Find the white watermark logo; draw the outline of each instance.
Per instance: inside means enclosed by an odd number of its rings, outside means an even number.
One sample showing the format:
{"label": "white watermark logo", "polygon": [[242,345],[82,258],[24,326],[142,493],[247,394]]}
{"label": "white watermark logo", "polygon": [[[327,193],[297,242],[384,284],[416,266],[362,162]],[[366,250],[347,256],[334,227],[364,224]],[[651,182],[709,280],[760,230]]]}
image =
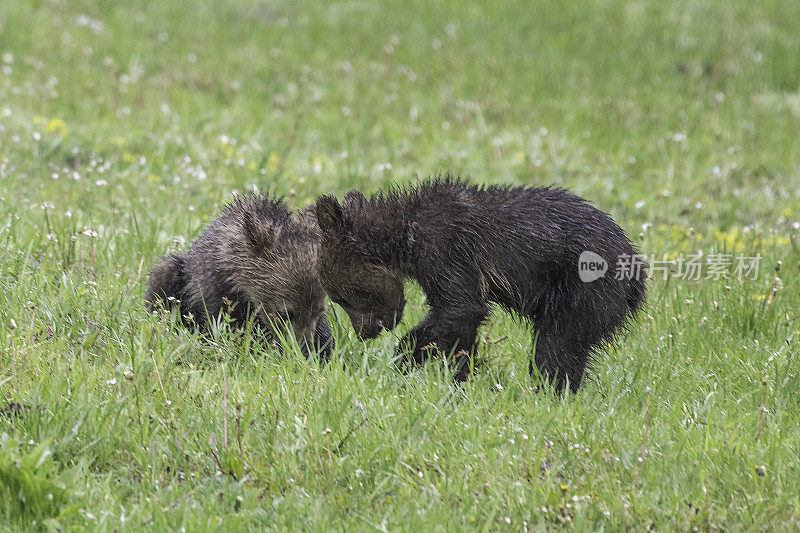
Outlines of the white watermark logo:
{"label": "white watermark logo", "polygon": [[578,262],[578,271],[581,281],[586,282],[592,282],[603,277],[608,270],[608,263],[602,256],[590,251],[585,251],[580,254]]}
{"label": "white watermark logo", "polygon": [[697,253],[685,255],[681,253],[670,256],[664,254],[660,257],[655,255],[621,254],[617,258],[611,274],[609,262],[595,252],[585,251],[580,254],[578,261],[578,273],[582,282],[592,282],[604,277],[607,272],[616,280],[658,278],[665,280],[672,278],[687,280],[706,280],[737,279],[741,281],[746,279],[757,280],[762,256],[758,254],[751,256],[716,253],[705,254],[700,249]]}

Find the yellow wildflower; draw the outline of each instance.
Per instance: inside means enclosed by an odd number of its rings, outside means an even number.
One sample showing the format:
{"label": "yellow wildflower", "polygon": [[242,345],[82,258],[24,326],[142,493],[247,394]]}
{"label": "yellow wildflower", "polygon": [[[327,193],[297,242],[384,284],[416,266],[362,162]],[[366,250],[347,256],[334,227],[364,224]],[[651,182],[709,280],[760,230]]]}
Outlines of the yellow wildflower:
{"label": "yellow wildflower", "polygon": [[274,172],[278,170],[280,160],[279,156],[277,154],[271,153],[268,158],[268,169],[270,172]]}
{"label": "yellow wildflower", "polygon": [[743,244],[740,240],[739,233],[739,229],[736,227],[732,227],[729,231],[725,232],[717,230],[714,230],[716,240],[727,250],[739,250],[743,248]]}
{"label": "yellow wildflower", "polygon": [[67,126],[64,120],[55,118],[48,121],[45,127],[45,133],[56,133],[63,137],[67,137]]}

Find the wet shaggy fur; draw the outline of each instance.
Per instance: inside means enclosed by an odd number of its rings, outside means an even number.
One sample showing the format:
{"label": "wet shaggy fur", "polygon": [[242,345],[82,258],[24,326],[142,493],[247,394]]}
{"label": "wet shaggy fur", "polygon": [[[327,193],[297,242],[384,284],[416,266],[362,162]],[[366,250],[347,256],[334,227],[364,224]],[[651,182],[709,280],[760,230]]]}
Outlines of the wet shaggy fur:
{"label": "wet shaggy fur", "polygon": [[296,338],[304,349],[312,347],[327,356],[332,346],[331,333],[325,316],[324,291],[316,274],[316,260],[321,236],[312,207],[293,217],[280,199],[259,196],[239,198],[229,205],[219,217],[212,221],[186,253],[166,256],[152,269],[145,299],[152,310],[160,306],[167,308],[180,302],[180,311],[185,323],[208,329],[210,321],[219,317],[221,311],[229,312],[235,326],[243,326],[251,316],[261,328],[274,335],[277,326],[290,325]]}
{"label": "wet shaggy fur", "polygon": [[[431,345],[448,354],[463,350],[472,355],[478,328],[487,317],[493,302],[531,321],[535,331],[535,367],[560,390],[567,384],[577,392],[591,354],[613,338],[644,303],[646,268],[632,276],[614,277],[619,257],[630,257],[637,252],[622,229],[605,213],[589,205],[586,201],[561,189],[471,185],[449,178],[426,181],[416,187],[379,194],[369,199],[354,191],[347,194],[341,206],[334,197],[319,197],[316,212],[323,235],[319,258],[320,278],[333,302],[343,306],[361,337],[373,337],[397,324],[403,313],[403,278],[416,279],[425,293],[431,311],[401,341],[401,350],[417,365],[425,361]],[[607,273],[595,282],[580,281],[577,260],[584,250],[598,254],[610,265]],[[469,369],[462,363],[456,379],[465,379]]]}

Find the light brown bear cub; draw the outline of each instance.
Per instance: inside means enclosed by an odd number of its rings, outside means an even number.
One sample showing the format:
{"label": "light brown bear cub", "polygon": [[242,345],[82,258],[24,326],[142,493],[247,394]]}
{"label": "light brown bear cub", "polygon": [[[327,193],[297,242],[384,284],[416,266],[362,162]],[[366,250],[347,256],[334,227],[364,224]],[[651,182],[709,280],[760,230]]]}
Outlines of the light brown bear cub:
{"label": "light brown bear cub", "polygon": [[274,335],[278,326],[289,326],[303,349],[319,351],[327,359],[334,342],[325,316],[324,291],[317,276],[316,263],[321,235],[312,207],[291,216],[282,200],[263,196],[246,196],[234,200],[217,219],[212,221],[186,253],[165,256],[151,271],[146,299],[151,310],[161,306],[169,308],[179,303],[184,323],[205,329],[224,311],[228,312],[235,326],[242,326],[250,318],[270,335]]}

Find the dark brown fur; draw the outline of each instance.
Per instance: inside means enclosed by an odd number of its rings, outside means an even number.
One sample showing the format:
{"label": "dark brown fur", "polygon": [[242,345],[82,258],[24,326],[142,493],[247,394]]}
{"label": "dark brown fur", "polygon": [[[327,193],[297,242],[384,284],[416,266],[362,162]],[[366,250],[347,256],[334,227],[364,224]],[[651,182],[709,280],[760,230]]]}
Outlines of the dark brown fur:
{"label": "dark brown fur", "polygon": [[260,196],[239,198],[228,206],[220,216],[212,221],[186,253],[166,256],[151,271],[146,300],[152,310],[160,306],[168,308],[180,301],[180,311],[186,323],[205,328],[224,311],[228,311],[236,326],[242,326],[251,316],[260,327],[274,335],[276,326],[288,324],[302,347],[313,346],[328,355],[333,342],[325,315],[324,292],[317,277],[316,262],[321,235],[312,209],[308,208],[292,217],[282,201]]}
{"label": "dark brown fur", "polygon": [[[561,189],[488,186],[474,186],[449,178],[428,181],[407,190],[396,190],[367,199],[357,192],[348,193],[341,207],[334,197],[322,196],[317,201],[317,216],[323,236],[319,260],[320,278],[333,302],[343,306],[361,337],[376,337],[383,328],[392,329],[403,315],[403,278],[416,279],[426,295],[431,312],[401,340],[401,350],[409,351],[412,362],[422,363],[433,344],[445,353],[462,351],[473,353],[478,328],[488,315],[493,302],[531,321],[536,331],[535,364],[541,374],[552,380],[559,391],[568,383],[574,392],[578,389],[591,353],[612,339],[641,306],[645,294],[644,267],[637,276],[615,280],[614,269],[620,256],[633,256],[637,252],[622,230],[608,215]],[[583,283],[578,276],[579,255],[584,251],[596,252],[611,266],[607,274],[594,282]],[[463,380],[469,370],[463,363],[456,377]]]}

